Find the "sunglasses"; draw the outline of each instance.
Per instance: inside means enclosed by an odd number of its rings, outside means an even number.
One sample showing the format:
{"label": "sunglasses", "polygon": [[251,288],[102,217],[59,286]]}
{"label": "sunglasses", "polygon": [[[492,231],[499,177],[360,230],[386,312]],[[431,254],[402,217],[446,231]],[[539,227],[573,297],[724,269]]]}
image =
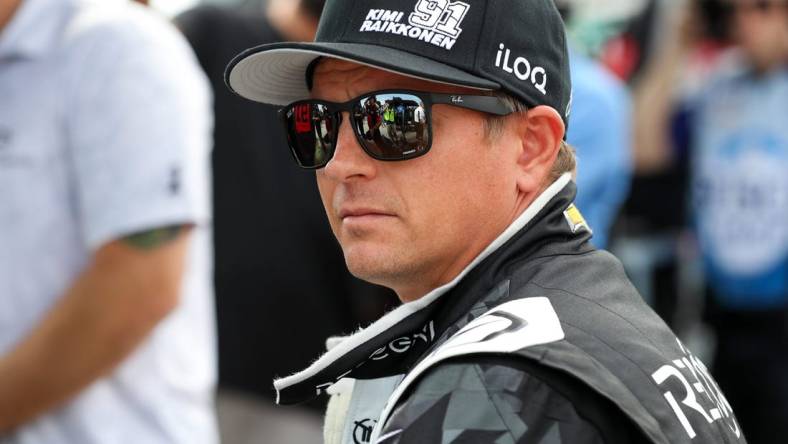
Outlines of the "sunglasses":
{"label": "sunglasses", "polygon": [[372,158],[383,161],[402,161],[425,155],[431,147],[433,138],[431,108],[435,104],[450,105],[500,116],[511,114],[513,110],[500,98],[492,96],[453,94],[441,94],[425,92],[397,90],[383,90],[370,92],[343,103],[338,103],[319,100],[301,100],[284,107],[278,112],[285,127],[289,147],[298,165],[305,169],[317,169],[325,167],[334,155],[340,127],[345,110],[349,114],[353,131],[362,149]]}

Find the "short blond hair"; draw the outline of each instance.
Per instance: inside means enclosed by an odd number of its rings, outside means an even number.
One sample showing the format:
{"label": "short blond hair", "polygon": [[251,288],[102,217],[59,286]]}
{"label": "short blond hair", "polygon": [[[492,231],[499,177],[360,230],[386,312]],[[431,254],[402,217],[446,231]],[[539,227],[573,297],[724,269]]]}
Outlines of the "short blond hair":
{"label": "short blond hair", "polygon": [[[561,145],[554,164],[548,177],[548,183],[552,183],[566,173],[570,173],[575,176],[577,167],[576,152],[574,148],[565,141],[561,141]],[[506,116],[489,115],[484,123],[485,136],[492,140],[500,136],[505,124]],[[523,113],[527,112],[528,108],[523,102],[503,92],[497,91],[492,93],[492,95],[501,99],[509,109],[516,113]]]}

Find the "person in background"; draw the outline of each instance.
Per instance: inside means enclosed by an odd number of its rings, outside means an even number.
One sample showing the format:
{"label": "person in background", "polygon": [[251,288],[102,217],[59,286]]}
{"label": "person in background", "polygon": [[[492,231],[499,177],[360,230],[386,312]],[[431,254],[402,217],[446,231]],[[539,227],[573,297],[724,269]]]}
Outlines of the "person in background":
{"label": "person in background", "polygon": [[640,145],[656,163],[667,164],[681,158],[681,147],[688,147],[690,162],[690,190],[695,229],[705,266],[710,298],[710,322],[716,333],[717,345],[713,371],[739,417],[751,443],[783,443],[788,435],[788,323],[788,215],[788,69],[788,2],[781,0],[732,0],[725,3],[729,8],[731,37],[735,47],[720,58],[698,92],[690,96],[677,94],[677,69],[684,65],[697,40],[697,21],[693,9],[686,14],[677,31],[665,33],[679,37],[667,45],[660,58],[655,61],[641,89],[639,120]]}
{"label": "person in background", "polygon": [[[600,63],[583,54],[570,43],[570,65],[573,88],[572,108],[567,133],[567,141],[577,150],[578,162],[577,180],[578,190],[576,204],[582,211],[594,233],[592,242],[597,248],[604,249],[608,247],[610,232],[617,215],[628,194],[632,174],[631,149],[630,97],[626,86]],[[555,0],[564,21],[570,21],[574,0]]]}
{"label": "person in background", "polygon": [[0,149],[0,387],[0,442],[12,444],[216,444],[218,437],[213,406],[216,375],[214,311],[210,283],[208,157],[211,123],[210,90],[189,47],[174,27],[129,1],[108,4],[79,0],[5,0],[0,3]]}
{"label": "person in background", "polygon": [[[264,4],[253,2],[246,8],[225,8],[205,4],[184,13],[174,20],[193,47],[214,89],[216,122],[214,134],[213,171],[215,258],[215,283],[219,336],[220,387],[253,394],[268,407],[273,404],[272,379],[297,371],[304,361],[324,351],[326,337],[352,331],[378,317],[388,305],[395,305],[396,299],[388,290],[362,282],[350,275],[344,263],[341,251],[325,221],[313,176],[292,165],[276,108],[246,101],[227,90],[224,81],[224,70],[230,59],[241,50],[257,44],[285,41],[312,41],[323,5],[323,0],[270,0]],[[270,442],[315,442],[319,437],[319,412],[324,407],[319,403],[307,412],[318,433],[316,439],[303,434],[309,429],[297,415],[298,422],[288,425],[297,409],[271,411],[248,423],[249,432],[234,432],[251,436],[261,431]],[[219,400],[231,399],[226,389]]]}

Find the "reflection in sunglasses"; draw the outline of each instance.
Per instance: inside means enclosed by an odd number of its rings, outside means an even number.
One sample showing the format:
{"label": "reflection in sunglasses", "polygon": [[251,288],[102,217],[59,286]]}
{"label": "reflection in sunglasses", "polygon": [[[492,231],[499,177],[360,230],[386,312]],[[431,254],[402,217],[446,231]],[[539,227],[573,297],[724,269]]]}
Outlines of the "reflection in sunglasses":
{"label": "reflection in sunglasses", "polygon": [[312,130],[312,125],[311,112],[312,108],[311,105],[305,104],[294,106],[295,122],[295,129],[297,133],[310,133]]}

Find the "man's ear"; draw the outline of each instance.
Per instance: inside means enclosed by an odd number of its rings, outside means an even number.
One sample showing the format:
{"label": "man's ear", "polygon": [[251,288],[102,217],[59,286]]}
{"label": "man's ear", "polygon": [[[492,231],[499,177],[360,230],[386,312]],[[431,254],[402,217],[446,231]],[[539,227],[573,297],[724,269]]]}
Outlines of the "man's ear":
{"label": "man's ear", "polygon": [[519,119],[518,131],[522,148],[517,161],[520,172],[517,182],[519,190],[524,193],[532,193],[540,191],[544,186],[554,164],[562,142],[565,130],[565,126],[558,112],[553,108],[542,105],[528,110],[524,118]]}

